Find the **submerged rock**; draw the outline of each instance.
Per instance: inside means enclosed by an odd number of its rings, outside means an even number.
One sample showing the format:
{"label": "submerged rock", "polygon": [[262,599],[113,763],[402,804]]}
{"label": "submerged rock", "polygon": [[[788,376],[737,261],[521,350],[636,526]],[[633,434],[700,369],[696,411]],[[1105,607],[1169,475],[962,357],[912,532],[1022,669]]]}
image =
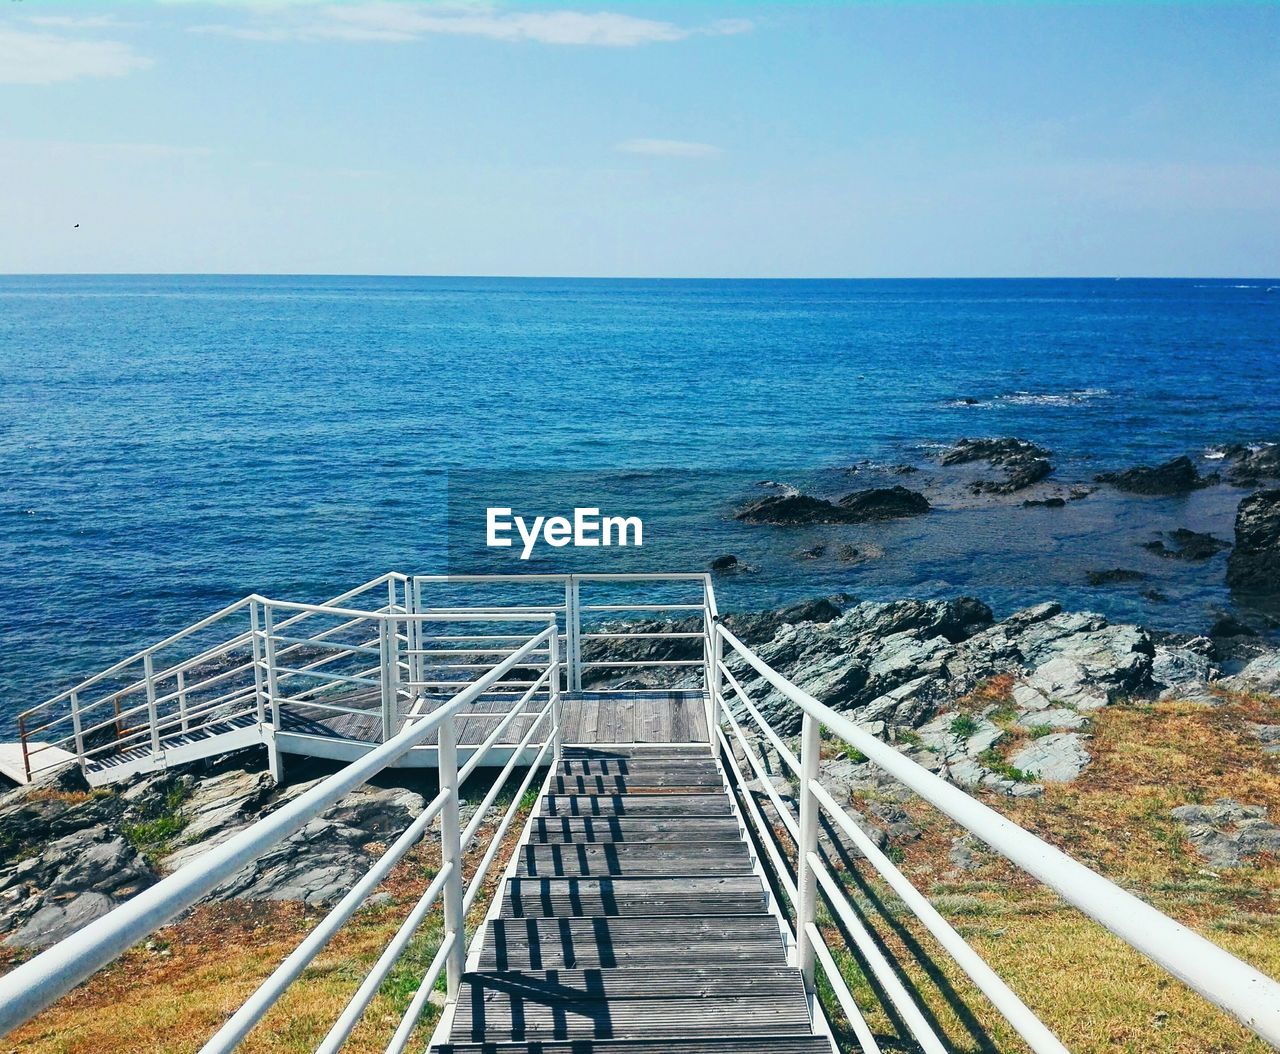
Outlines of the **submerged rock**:
{"label": "submerged rock", "polygon": [[1093,586],[1140,581],[1146,579],[1146,574],[1135,570],[1120,568],[1092,571],[1087,572],[1086,577],[1089,584]]}
{"label": "submerged rock", "polygon": [[1179,528],[1167,533],[1167,537],[1175,543],[1175,547],[1170,547],[1161,539],[1142,544],[1144,548],[1160,557],[1194,561],[1202,561],[1231,548],[1231,544],[1210,534],[1192,531],[1186,528]]}
{"label": "submerged rock", "polygon": [[1244,594],[1275,596],[1280,593],[1280,490],[1267,490],[1258,492],[1243,499],[1238,508],[1235,521],[1235,548],[1227,559],[1227,584],[1234,591]]}
{"label": "submerged rock", "polygon": [[1189,493],[1217,481],[1217,475],[1201,476],[1190,459],[1184,455],[1157,466],[1139,466],[1123,471],[1100,474],[1096,477],[1097,481],[1109,483],[1121,490],[1136,494],[1169,496]]}

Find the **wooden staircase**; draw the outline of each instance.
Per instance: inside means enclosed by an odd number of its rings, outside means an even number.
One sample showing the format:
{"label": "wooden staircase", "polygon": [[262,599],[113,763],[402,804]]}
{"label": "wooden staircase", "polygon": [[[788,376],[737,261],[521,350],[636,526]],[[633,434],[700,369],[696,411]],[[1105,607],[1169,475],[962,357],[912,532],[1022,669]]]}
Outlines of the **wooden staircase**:
{"label": "wooden staircase", "polygon": [[474,942],[445,1042],[430,1048],[443,1054],[660,1054],[832,1054],[831,1039],[815,1034],[801,974],[788,965],[778,917],[768,910],[768,896],[716,763],[707,747],[654,746],[611,750],[568,747],[527,831],[484,928]]}

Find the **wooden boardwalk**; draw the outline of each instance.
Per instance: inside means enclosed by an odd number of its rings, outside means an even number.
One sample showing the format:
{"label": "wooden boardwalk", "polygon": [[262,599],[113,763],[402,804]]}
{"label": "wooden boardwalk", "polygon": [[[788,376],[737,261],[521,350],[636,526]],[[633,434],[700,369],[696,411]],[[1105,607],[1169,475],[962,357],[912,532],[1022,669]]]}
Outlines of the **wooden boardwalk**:
{"label": "wooden boardwalk", "polygon": [[461,992],[443,1043],[430,1048],[443,1054],[667,1054],[832,1054],[830,1039],[814,1034],[801,974],[787,964],[778,917],[769,912],[766,891],[709,747],[656,746],[624,749],[568,748],[531,820],[484,926],[472,944]]}

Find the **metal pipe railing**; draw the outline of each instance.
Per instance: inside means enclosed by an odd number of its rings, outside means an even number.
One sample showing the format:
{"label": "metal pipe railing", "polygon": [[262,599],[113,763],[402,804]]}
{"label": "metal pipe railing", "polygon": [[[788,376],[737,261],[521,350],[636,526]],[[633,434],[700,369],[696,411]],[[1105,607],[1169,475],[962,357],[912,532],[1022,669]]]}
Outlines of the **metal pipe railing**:
{"label": "metal pipe railing", "polygon": [[[18,1026],[182,911],[193,905],[247,864],[337,803],[343,796],[407,754],[436,731],[439,735],[442,790],[447,794],[442,810],[442,859],[454,876],[445,883],[447,926],[457,933],[458,954],[449,967],[450,983],[455,995],[462,971],[461,942],[463,892],[459,846],[457,760],[453,718],[534,651],[557,638],[555,619],[550,617],[548,627],[528,639],[525,645],[454,696],[444,707],[408,722],[399,733],[285,806],[236,835],[0,979],[0,1036]],[[510,620],[537,621],[545,616],[512,616]],[[387,617],[400,620],[431,617],[401,614]]]}
{"label": "metal pipe railing", "polygon": [[[765,682],[802,711],[800,842],[796,864],[798,898],[796,917],[797,965],[809,972],[816,918],[816,900],[804,888],[813,877],[839,916],[855,934],[860,923],[816,850],[816,821],[820,807],[835,816],[834,803],[816,781],[820,727],[828,728],[905,786],[1016,865],[1057,892],[1064,899],[1272,1044],[1280,1046],[1280,984],[1151,906],[905,756],[789,681],[717,620],[712,622],[710,647],[727,648]],[[947,948],[1037,1054],[1060,1054],[1065,1048],[972,951],[935,911],[921,909],[922,920]],[[899,872],[888,882],[896,888],[908,881]],[[909,908],[922,909],[917,897],[902,897]],[[725,703],[717,685],[713,708]],[[720,740],[726,753],[733,754],[721,731]],[[751,706],[750,715],[763,724],[759,711]],[[732,727],[741,735],[736,719],[726,713]],[[756,813],[763,835],[773,837]],[[745,696],[737,677],[734,690]],[[931,1047],[931,1042],[918,1034],[917,1040]],[[845,830],[855,829],[836,818]]]}

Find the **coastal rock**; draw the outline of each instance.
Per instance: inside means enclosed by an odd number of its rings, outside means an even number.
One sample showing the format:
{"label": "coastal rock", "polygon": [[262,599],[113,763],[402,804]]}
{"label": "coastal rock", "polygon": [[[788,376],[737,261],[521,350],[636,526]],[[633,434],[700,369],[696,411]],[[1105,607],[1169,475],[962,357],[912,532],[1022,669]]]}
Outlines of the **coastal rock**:
{"label": "coastal rock", "polygon": [[1232,461],[1226,473],[1227,479],[1232,483],[1242,486],[1253,486],[1268,480],[1280,480],[1280,444],[1273,443],[1258,447],[1238,446],[1226,449],[1224,453]]}
{"label": "coastal rock", "polygon": [[1167,496],[1185,494],[1216,482],[1217,476],[1201,476],[1190,459],[1182,455],[1158,466],[1140,466],[1122,471],[1101,474],[1096,477],[1096,481],[1110,483],[1118,489],[1137,494]]}
{"label": "coastal rock", "polygon": [[1246,861],[1262,854],[1280,854],[1280,827],[1267,821],[1265,807],[1244,805],[1230,798],[1219,798],[1211,806],[1183,805],[1172,810],[1171,815],[1186,827],[1186,837],[1193,847],[1212,867],[1225,868],[1242,866]]}
{"label": "coastal rock", "polygon": [[1207,684],[1220,676],[1220,670],[1210,656],[1212,645],[1207,639],[1201,638],[1203,645],[1189,646],[1178,646],[1170,644],[1156,644],[1152,661],[1151,677],[1156,686],[1161,689],[1161,699],[1173,698],[1208,701],[1217,701],[1209,694]]}
{"label": "coastal rock", "polygon": [[1043,728],[1055,730],[1073,730],[1083,728],[1087,723],[1087,719],[1075,710],[1059,707],[1025,712],[1020,715],[1015,726],[1025,731]]}
{"label": "coastal rock", "polygon": [[[410,790],[365,785],[351,792],[342,801],[281,844],[261,856],[215,890],[208,899],[299,900],[311,905],[328,905],[345,893],[371,866],[374,858],[366,848],[371,842],[388,840],[405,829],[426,805],[422,796]],[[209,833],[201,843],[189,845],[166,858],[166,869],[174,869],[194,860],[241,829],[254,817],[233,813],[223,827]],[[290,786],[271,804],[276,808],[309,791],[319,780]]]}
{"label": "coastal rock", "polygon": [[1010,760],[1011,765],[1043,781],[1057,783],[1073,781],[1088,763],[1090,757],[1083,744],[1083,736],[1071,731],[1051,734],[1035,740],[1014,755]]}
{"label": "coastal rock", "polygon": [[1231,544],[1210,534],[1192,531],[1186,528],[1178,528],[1165,535],[1174,543],[1174,547],[1170,547],[1162,540],[1156,540],[1143,544],[1144,548],[1158,556],[1189,561],[1202,561],[1231,548]]}
{"label": "coastal rock", "polygon": [[1004,478],[997,480],[977,480],[969,484],[970,491],[981,494],[1009,494],[1026,488],[1052,474],[1053,468],[1049,460],[1050,451],[1032,442],[1014,437],[996,437],[992,438],[964,438],[959,440],[938,459],[942,465],[966,464],[980,461],[1004,469]]}
{"label": "coastal rock", "polygon": [[1238,508],[1235,521],[1235,548],[1227,560],[1227,584],[1234,591],[1242,594],[1275,596],[1280,593],[1280,490],[1259,491],[1243,499]]}
{"label": "coastal rock", "polygon": [[914,516],[926,513],[932,508],[924,495],[899,485],[888,488],[876,488],[853,492],[839,499],[838,504],[848,518],[847,522],[865,522]]}
{"label": "coastal rock", "polygon": [[752,501],[734,513],[734,518],[744,523],[779,526],[795,526],[857,522],[848,511],[826,500],[803,494],[788,494],[769,495]]}
{"label": "coastal rock", "polygon": [[978,438],[961,438],[939,457],[941,465],[955,465],[981,461],[994,465],[1000,465],[1026,458],[1046,459],[1051,456],[1051,451],[1032,442],[1014,437],[982,437]]}
{"label": "coastal rock", "polygon": [[[1080,691],[1097,691],[1109,698],[1116,694],[1132,692],[1149,686],[1154,644],[1147,631],[1132,625],[1110,625],[1103,616],[1090,613],[1059,614],[1028,628],[1020,640],[1020,648],[1027,663],[1034,668],[1030,683],[1035,687],[1043,687],[1036,679],[1058,684],[1058,701],[1071,702],[1064,694],[1073,684]],[[1061,665],[1049,671],[1044,670],[1045,664],[1060,657],[1076,669]]]}
{"label": "coastal rock", "polygon": [[46,844],[41,851],[0,873],[0,932],[6,933],[4,942],[12,947],[37,948],[50,946],[156,881],[157,876],[140,853],[105,826],[95,826],[76,831]]}
{"label": "coastal rock", "polygon": [[725,555],[712,559],[709,566],[711,571],[716,572],[730,572],[738,570],[739,566],[738,558],[734,555]]}
{"label": "coastal rock", "polygon": [[1280,652],[1270,652],[1259,656],[1251,661],[1238,673],[1222,681],[1225,686],[1237,691],[1260,692],[1280,696]]}

